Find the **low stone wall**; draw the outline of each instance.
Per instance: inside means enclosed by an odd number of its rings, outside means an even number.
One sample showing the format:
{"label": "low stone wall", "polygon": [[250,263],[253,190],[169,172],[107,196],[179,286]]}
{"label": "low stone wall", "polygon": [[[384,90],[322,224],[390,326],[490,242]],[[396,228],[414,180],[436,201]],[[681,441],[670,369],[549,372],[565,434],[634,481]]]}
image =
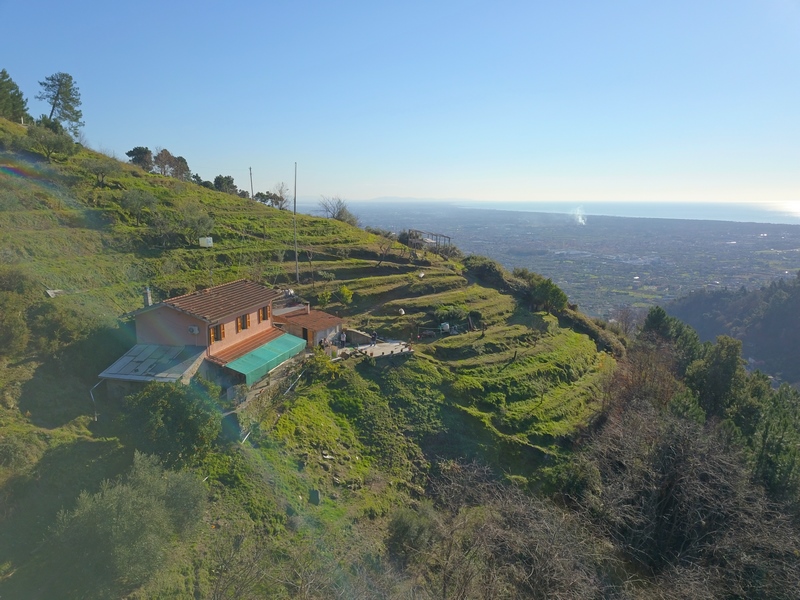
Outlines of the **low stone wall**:
{"label": "low stone wall", "polygon": [[365,333],[361,331],[353,329],[346,329],[347,343],[350,345],[363,345],[371,343],[371,337],[369,333]]}

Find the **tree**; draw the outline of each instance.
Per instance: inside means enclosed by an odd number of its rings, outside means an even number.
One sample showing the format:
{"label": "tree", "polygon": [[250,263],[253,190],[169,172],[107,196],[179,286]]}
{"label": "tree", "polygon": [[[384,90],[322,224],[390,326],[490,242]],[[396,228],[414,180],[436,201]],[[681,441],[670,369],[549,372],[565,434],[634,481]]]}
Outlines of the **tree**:
{"label": "tree", "polygon": [[147,172],[151,172],[154,166],[154,162],[152,153],[149,148],[138,146],[125,153],[130,158],[129,162],[140,167]]}
{"label": "tree", "polygon": [[165,149],[160,149],[153,160],[156,171],[162,175],[166,176],[170,176],[172,172],[172,169],[175,159],[169,151]]}
{"label": "tree", "polygon": [[48,118],[67,124],[67,128],[76,136],[79,128],[84,125],[80,108],[81,102],[80,93],[71,75],[59,71],[39,82],[42,90],[36,97],[36,99],[45,101],[52,106]]}
{"label": "tree", "polygon": [[338,290],[338,295],[340,299],[343,304],[348,305],[352,303],[353,293],[346,285],[342,284]]}
{"label": "tree", "polygon": [[378,263],[374,266],[379,267],[386,259],[394,244],[394,235],[390,232],[382,232],[378,240],[379,254],[380,257]]}
{"label": "tree", "polygon": [[267,192],[268,193],[260,192],[261,191],[254,193],[253,199],[258,202],[267,205],[271,204],[271,193]]}
{"label": "tree", "polygon": [[150,230],[155,238],[159,240],[161,247],[167,247],[173,238],[178,234],[176,225],[168,212],[162,209],[160,210],[157,209],[153,211],[150,220]]}
{"label": "tree", "polygon": [[96,176],[96,180],[97,186],[101,187],[105,185],[105,178],[119,173],[121,169],[118,161],[104,156],[93,156],[84,159],[81,163],[82,167],[91,173]]}
{"label": "tree", "polygon": [[760,422],[759,429],[754,437],[754,457],[753,474],[755,479],[763,484],[770,494],[776,498],[794,500],[795,504],[800,501],[796,494],[800,488],[800,392],[784,383],[777,391],[771,391],[766,402],[764,418]]}
{"label": "tree", "polygon": [[207,180],[203,180],[202,175],[201,177],[199,173],[195,173],[191,175],[191,181],[196,184],[209,189],[215,189],[212,182]]}
{"label": "tree", "polygon": [[172,168],[171,176],[182,181],[190,181],[191,177],[191,171],[185,158],[181,156],[174,157]]}
{"label": "tree", "polygon": [[136,436],[136,445],[142,451],[155,453],[169,465],[191,464],[202,460],[211,450],[221,430],[221,417],[208,393],[196,385],[189,386],[178,383],[168,383],[152,382],[137,394],[127,397],[125,401],[128,411],[125,419]]}
{"label": "tree", "polygon": [[59,513],[55,534],[60,562],[67,561],[70,567],[64,574],[70,583],[80,588],[86,586],[76,597],[120,597],[126,595],[121,588],[129,589],[148,581],[168,558],[169,549],[176,539],[187,538],[202,516],[205,503],[205,489],[193,473],[166,471],[155,458],[137,452],[134,456],[133,465],[126,480],[104,481],[97,493],[81,492],[73,511]]}
{"label": "tree", "polygon": [[227,176],[219,175],[215,177],[213,182],[214,188],[218,191],[235,195],[239,194],[238,193],[238,189],[234,182],[234,178],[231,176]]}
{"label": "tree", "polygon": [[346,201],[337,196],[331,197],[322,196],[319,205],[322,213],[326,217],[344,222],[353,226],[358,226],[358,219],[354,214],[349,211]]}
{"label": "tree", "polygon": [[18,122],[26,117],[30,120],[32,120],[27,111],[27,101],[17,85],[10,77],[6,69],[0,70],[0,116],[9,120]]}
{"label": "tree", "polygon": [[134,189],[124,192],[120,201],[120,206],[136,219],[136,224],[139,225],[141,221],[141,215],[146,210],[153,210],[157,203],[156,198],[150,193],[140,189]]}
{"label": "tree", "polygon": [[719,336],[716,342],[706,356],[691,363],[686,372],[686,383],[699,397],[701,407],[710,415],[724,417],[726,409],[734,404],[738,398],[745,390],[746,373],[741,355],[741,341],[725,336]]}
{"label": "tree", "polygon": [[50,161],[57,155],[61,155],[68,156],[75,153],[75,144],[71,137],[65,133],[56,133],[47,127],[36,124],[28,127],[27,132],[27,137],[28,147],[35,152],[42,154]]}
{"label": "tree", "polygon": [[270,201],[273,207],[281,210],[286,209],[289,201],[289,193],[288,186],[283,182],[276,184],[272,192]]}
{"label": "tree", "polygon": [[317,296],[317,302],[320,308],[324,310],[331,301],[332,294],[329,290],[325,290],[320,292]]}
{"label": "tree", "polygon": [[214,220],[198,205],[188,205],[183,208],[181,216],[181,225],[187,242],[196,244],[198,237],[208,235],[214,229]]}

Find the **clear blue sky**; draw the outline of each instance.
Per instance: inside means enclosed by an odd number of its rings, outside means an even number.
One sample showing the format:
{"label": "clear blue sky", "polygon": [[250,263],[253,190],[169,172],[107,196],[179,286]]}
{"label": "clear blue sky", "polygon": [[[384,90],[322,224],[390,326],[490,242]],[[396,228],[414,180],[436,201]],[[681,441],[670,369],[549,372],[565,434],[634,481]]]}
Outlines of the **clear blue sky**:
{"label": "clear blue sky", "polygon": [[60,70],[72,74],[82,94],[86,139],[92,147],[123,157],[134,146],[162,147],[186,158],[192,170],[211,180],[217,174],[232,175],[240,188],[249,189],[248,167],[252,167],[256,191],[267,190],[283,179],[291,188],[294,162],[298,163],[298,196],[308,198],[334,194],[353,201],[386,196],[517,201],[768,201],[800,204],[800,0],[546,1],[310,2],[306,1],[238,2],[0,0],[4,25],[0,45],[0,64],[20,86],[35,116],[47,108],[34,98],[44,77]]}

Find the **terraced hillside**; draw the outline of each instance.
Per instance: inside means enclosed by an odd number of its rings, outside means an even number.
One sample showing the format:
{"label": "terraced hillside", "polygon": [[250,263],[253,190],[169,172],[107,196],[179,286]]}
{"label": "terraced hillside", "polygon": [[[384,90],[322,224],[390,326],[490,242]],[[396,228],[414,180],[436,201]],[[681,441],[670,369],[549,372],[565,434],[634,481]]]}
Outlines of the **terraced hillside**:
{"label": "terraced hillside", "polygon": [[[244,522],[260,531],[271,531],[280,544],[308,549],[323,538],[331,549],[322,565],[355,564],[380,551],[390,510],[420,498],[428,475],[447,459],[476,458],[523,486],[541,484],[542,468],[562,459],[564,442],[589,421],[601,402],[604,379],[615,368],[608,341],[613,335],[567,316],[532,310],[512,285],[489,281],[467,263],[408,248],[335,220],[298,215],[297,279],[291,213],[121,164],[101,184],[91,165],[110,159],[83,149],[52,164],[35,154],[12,151],[25,129],[0,119],[0,298],[9,316],[0,323],[21,340],[17,350],[0,355],[0,594],[23,598],[34,587],[42,597],[62,591],[67,580],[76,597],[89,597],[85,582],[42,548],[54,530],[59,510],[72,510],[81,491],[96,492],[104,479],[114,479],[130,467],[136,445],[120,406],[104,398],[95,376],[131,344],[130,331],[119,316],[141,306],[141,292],[148,285],[157,299],[244,277],[279,287],[292,287],[304,300],[342,316],[349,327],[378,332],[380,337],[412,342],[413,354],[380,359],[357,357],[334,363],[317,354],[304,363],[291,390],[266,393],[240,410],[233,434],[192,470],[206,485],[210,502],[193,552],[186,548],[171,559],[131,597],[154,597],[187,587],[206,592],[214,576],[212,555],[218,523]],[[126,201],[126,193],[142,190],[156,200],[140,211]],[[200,248],[197,236],[213,236],[213,248]],[[224,396],[213,397],[221,411],[229,407]]]}

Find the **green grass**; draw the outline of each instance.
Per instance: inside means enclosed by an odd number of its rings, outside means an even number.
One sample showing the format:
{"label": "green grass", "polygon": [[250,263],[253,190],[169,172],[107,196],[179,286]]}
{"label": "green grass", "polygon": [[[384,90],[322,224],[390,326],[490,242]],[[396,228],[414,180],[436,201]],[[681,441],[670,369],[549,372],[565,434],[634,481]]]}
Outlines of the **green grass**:
{"label": "green grass", "polygon": [[[158,198],[159,209],[175,219],[187,205],[214,216],[214,248],[204,250],[185,240],[163,247],[153,236],[148,214],[140,225],[120,207],[121,190],[98,186],[79,164],[91,152],[86,150],[58,164],[13,157],[35,176],[10,179],[0,174],[0,260],[21,270],[42,288],[31,309],[50,307],[77,313],[81,329],[75,341],[55,349],[52,356],[38,356],[33,346],[22,356],[0,363],[0,455],[14,458],[0,465],[0,596],[27,597],[26,589],[57,590],[58,571],[40,549],[59,510],[71,508],[81,490],[96,491],[101,481],[126,471],[133,452],[115,420],[117,405],[100,402],[100,422],[95,424],[89,390],[97,381],[93,363],[116,358],[104,355],[105,326],[114,325],[118,316],[141,306],[141,289],[149,284],[158,299],[243,277],[288,287],[314,303],[320,290],[336,291],[343,283],[353,292],[353,303],[345,306],[335,298],[328,309],[344,317],[349,327],[378,330],[380,336],[414,341],[415,354],[377,360],[351,359],[340,364],[336,379],[301,382],[295,393],[251,414],[261,429],[246,444],[220,448],[196,472],[208,482],[210,505],[195,546],[183,546],[137,597],[184,597],[208,584],[207,548],[214,543],[212,526],[234,513],[268,530],[278,546],[325,540],[331,562],[379,552],[390,510],[422,495],[433,462],[450,458],[478,458],[517,482],[536,482],[540,467],[564,451],[564,442],[585,424],[600,403],[603,379],[614,369],[614,361],[588,337],[548,314],[525,311],[511,295],[471,281],[461,265],[432,256],[413,262],[397,248],[381,262],[377,236],[335,221],[298,214],[300,284],[296,283],[291,214],[191,184],[145,173],[127,164],[109,182],[124,189],[145,188]],[[437,328],[436,309],[454,305],[473,315],[478,330],[457,335],[417,338],[421,331]],[[0,140],[25,134],[23,129],[0,119]],[[311,488],[323,493],[319,507],[307,502]],[[65,290],[65,295],[49,300],[44,288]],[[330,273],[334,281],[325,281],[319,271]],[[452,323],[466,331],[468,322]],[[40,586],[36,578],[48,571]]]}

